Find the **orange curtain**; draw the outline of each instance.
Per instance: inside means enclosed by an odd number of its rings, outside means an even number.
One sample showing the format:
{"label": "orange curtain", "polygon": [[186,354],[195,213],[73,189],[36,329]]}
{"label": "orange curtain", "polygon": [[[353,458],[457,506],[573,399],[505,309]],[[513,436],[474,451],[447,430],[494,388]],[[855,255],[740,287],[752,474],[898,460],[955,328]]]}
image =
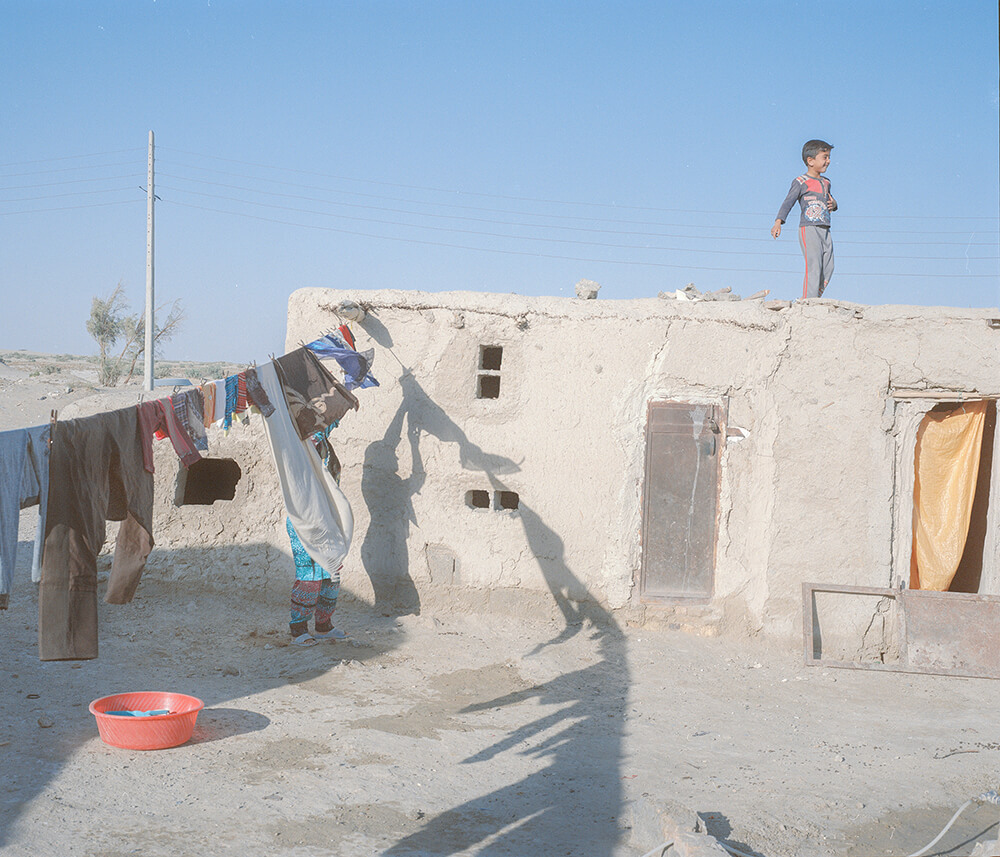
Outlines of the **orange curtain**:
{"label": "orange curtain", "polygon": [[911,588],[938,591],[949,590],[964,551],[976,487],[987,401],[965,403],[948,411],[932,411],[925,416],[918,431],[915,458],[914,510],[913,515],[913,547],[911,557]]}

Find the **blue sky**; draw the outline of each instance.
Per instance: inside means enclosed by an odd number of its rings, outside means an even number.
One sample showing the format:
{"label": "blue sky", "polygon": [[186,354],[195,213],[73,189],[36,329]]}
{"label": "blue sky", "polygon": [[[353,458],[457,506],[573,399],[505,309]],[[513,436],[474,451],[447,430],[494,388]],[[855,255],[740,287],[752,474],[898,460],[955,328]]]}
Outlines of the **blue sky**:
{"label": "blue sky", "polygon": [[806,138],[821,137],[836,145],[828,174],[841,209],[833,216],[837,269],[828,296],[861,302],[995,307],[1000,302],[997,17],[995,3],[840,2],[374,2],[31,2],[0,0],[0,347],[94,354],[84,326],[93,295],[106,295],[120,279],[136,311],[144,299],[146,145],[149,129],[157,135],[156,302],[181,300],[189,319],[164,356],[180,359],[260,360],[283,346],[287,296],[302,286],[488,291],[570,296],[581,277],[602,283],[601,299],[644,297],[686,285],[792,298],[801,292],[802,263],[794,228],[772,242],[767,233],[792,178],[803,170],[798,151]]}

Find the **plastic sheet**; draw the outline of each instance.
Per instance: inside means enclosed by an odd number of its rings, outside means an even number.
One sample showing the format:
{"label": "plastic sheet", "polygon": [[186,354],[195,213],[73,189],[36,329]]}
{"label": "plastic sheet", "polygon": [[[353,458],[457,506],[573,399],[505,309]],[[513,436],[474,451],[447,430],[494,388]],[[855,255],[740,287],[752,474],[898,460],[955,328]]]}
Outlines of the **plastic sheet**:
{"label": "plastic sheet", "polygon": [[936,409],[925,416],[919,429],[916,443],[913,525],[913,548],[911,556],[911,588],[936,591],[948,591],[961,560],[968,533],[979,468],[987,401],[965,402],[948,410]]}

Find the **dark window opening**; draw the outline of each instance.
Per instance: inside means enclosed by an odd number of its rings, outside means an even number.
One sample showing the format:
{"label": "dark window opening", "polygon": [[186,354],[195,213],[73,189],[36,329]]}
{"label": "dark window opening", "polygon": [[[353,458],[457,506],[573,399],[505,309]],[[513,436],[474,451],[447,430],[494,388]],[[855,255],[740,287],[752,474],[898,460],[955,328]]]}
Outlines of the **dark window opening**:
{"label": "dark window opening", "polygon": [[217,501],[234,499],[237,485],[242,475],[241,467],[233,459],[219,459],[203,458],[189,467],[181,470],[178,476],[177,489],[175,495],[175,506],[191,505],[211,505]]}
{"label": "dark window opening", "polygon": [[519,506],[519,496],[516,492],[508,491],[499,491],[497,494],[497,508],[508,510],[516,510]]}
{"label": "dark window opening", "polygon": [[480,364],[479,368],[483,370],[498,371],[501,369],[502,355],[503,350],[501,346],[480,346]]}
{"label": "dark window opening", "polygon": [[471,490],[466,492],[466,504],[471,508],[489,509],[490,505],[490,501],[489,492],[484,490]]}
{"label": "dark window opening", "polygon": [[492,399],[499,398],[500,386],[500,377],[497,375],[478,375],[477,398]]}

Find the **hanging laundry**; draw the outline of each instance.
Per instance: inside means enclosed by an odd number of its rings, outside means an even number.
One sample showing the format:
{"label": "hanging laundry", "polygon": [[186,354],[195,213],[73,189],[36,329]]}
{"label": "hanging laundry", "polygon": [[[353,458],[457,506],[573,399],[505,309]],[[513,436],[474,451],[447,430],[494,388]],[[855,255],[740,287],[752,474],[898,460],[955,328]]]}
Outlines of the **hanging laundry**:
{"label": "hanging laundry", "polygon": [[170,439],[175,451],[184,466],[188,467],[200,459],[201,455],[195,447],[190,436],[177,419],[171,399],[158,399],[141,403],[137,407],[141,438],[144,467],[150,473],[154,472],[152,441],[155,432],[165,433]]}
{"label": "hanging laundry", "polygon": [[258,378],[275,409],[264,421],[264,427],[275,463],[288,517],[309,555],[325,569],[338,569],[347,555],[353,535],[353,516],[349,502],[322,461],[311,441],[301,439],[287,407],[275,362],[258,367]]}
{"label": "hanging laundry", "polygon": [[224,413],[222,427],[228,431],[232,424],[232,418],[235,412],[238,395],[238,378],[235,374],[227,377],[224,382],[225,398]]}
{"label": "hanging laundry", "polygon": [[249,408],[250,406],[247,388],[246,375],[246,371],[236,374],[237,384],[236,403],[234,408],[233,417],[243,425],[248,425],[250,418]]}
{"label": "hanging laundry", "polygon": [[236,402],[234,410],[234,414],[239,414],[247,410],[248,402],[246,372],[237,373],[237,393]]}
{"label": "hanging laundry", "polygon": [[152,545],[153,476],[144,463],[146,437],[140,429],[140,409],[156,403],[148,402],[138,408],[132,407],[56,424],[50,456],[50,481],[39,597],[39,653],[42,660],[76,660],[97,658],[97,556],[106,538],[106,520],[121,521],[105,600],[111,604],[131,601]]}
{"label": "hanging laundry", "polygon": [[274,407],[268,398],[259,381],[256,369],[252,367],[247,369],[245,373],[247,388],[248,401],[259,409],[265,418],[270,416],[274,412]]}
{"label": "hanging laundry", "polygon": [[302,347],[274,360],[274,366],[281,383],[280,387],[288,410],[303,440],[341,419],[348,410],[358,408],[358,399],[338,381],[311,351]]}
{"label": "hanging laundry", "polygon": [[215,382],[210,382],[202,385],[201,389],[203,398],[203,420],[205,428],[211,425],[214,421],[216,390]]}
{"label": "hanging laundry", "polygon": [[347,324],[343,324],[338,327],[338,331],[343,335],[344,340],[351,349],[356,349],[356,344],[352,332]]}
{"label": "hanging laundry", "polygon": [[170,398],[178,421],[187,433],[196,449],[203,451],[208,451],[207,436],[204,425],[202,392],[197,388],[191,388],[176,393]]}
{"label": "hanging laundry", "polygon": [[38,580],[46,516],[49,479],[49,445],[50,427],[46,425],[31,428],[0,432],[0,610],[7,609],[16,562],[20,511],[34,505],[40,506],[32,566],[32,578]]}
{"label": "hanging laundry", "polygon": [[364,352],[359,352],[345,345],[339,338],[332,334],[326,335],[304,346],[322,359],[334,359],[341,367],[345,374],[345,385],[349,390],[379,386],[378,381],[369,373],[374,361],[374,349],[369,349]]}
{"label": "hanging laundry", "polygon": [[215,389],[215,405],[214,409],[213,422],[218,424],[223,422],[225,418],[226,408],[226,382],[224,378],[213,382]]}

